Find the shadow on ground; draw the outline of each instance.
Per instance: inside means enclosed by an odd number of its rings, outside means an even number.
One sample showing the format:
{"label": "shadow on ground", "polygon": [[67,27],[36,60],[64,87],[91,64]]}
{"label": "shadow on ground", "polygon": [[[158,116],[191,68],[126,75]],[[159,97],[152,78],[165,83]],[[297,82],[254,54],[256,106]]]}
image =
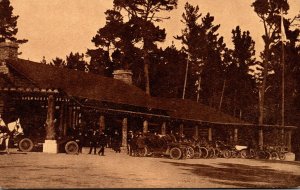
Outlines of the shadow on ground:
{"label": "shadow on ground", "polygon": [[220,163],[215,166],[199,164],[193,164],[181,163],[169,161],[161,161],[176,166],[183,168],[181,170],[187,170],[200,177],[204,177],[209,178],[211,182],[216,183],[222,185],[229,185],[248,188],[294,188],[300,186],[300,174],[298,175],[281,171],[271,169],[266,166],[252,166],[240,164],[224,163]]}

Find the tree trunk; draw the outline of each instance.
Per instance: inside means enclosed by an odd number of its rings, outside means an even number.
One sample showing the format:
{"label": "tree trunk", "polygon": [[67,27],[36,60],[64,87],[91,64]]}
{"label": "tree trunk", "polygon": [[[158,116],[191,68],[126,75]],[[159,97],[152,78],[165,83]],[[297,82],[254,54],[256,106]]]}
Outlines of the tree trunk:
{"label": "tree trunk", "polygon": [[197,102],[199,102],[200,96],[201,85],[201,81],[202,77],[201,79],[201,73],[199,76],[198,83],[198,87],[197,98]]}
{"label": "tree trunk", "polygon": [[226,79],[224,79],[223,84],[221,96],[218,110],[221,111],[221,109],[223,101],[224,93],[226,85]]}
{"label": "tree trunk", "polygon": [[[263,79],[262,84],[259,90],[259,125],[263,125],[264,123],[264,110],[265,94],[266,84],[268,72],[269,52],[269,43],[266,42],[265,47],[265,59],[263,62],[263,72],[262,70]],[[261,150],[263,147],[264,142],[263,141],[263,131],[262,126],[260,126],[259,133],[259,146]]]}
{"label": "tree trunk", "polygon": [[149,71],[149,56],[146,48],[144,47],[143,51],[144,57],[144,70],[145,84],[146,94],[150,95],[150,86]]}

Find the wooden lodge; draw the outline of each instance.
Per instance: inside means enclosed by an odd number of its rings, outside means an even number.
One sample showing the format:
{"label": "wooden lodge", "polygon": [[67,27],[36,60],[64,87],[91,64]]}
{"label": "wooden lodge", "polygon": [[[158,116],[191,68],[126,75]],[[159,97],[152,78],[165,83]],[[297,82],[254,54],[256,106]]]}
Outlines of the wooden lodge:
{"label": "wooden lodge", "polygon": [[[89,73],[51,66],[17,58],[17,45],[5,42],[0,44],[0,113],[6,122],[20,116],[22,125],[25,131],[30,132],[40,129],[45,131],[46,140],[54,140],[62,136],[66,136],[71,131],[81,127],[88,128],[96,126],[108,133],[118,130],[122,135],[122,145],[126,147],[127,131],[155,131],[162,134],[170,133],[170,131],[184,133],[195,138],[205,138],[210,141],[217,138],[236,143],[242,143],[246,140],[253,139],[261,145],[282,142],[291,150],[291,135],[293,126],[287,126],[283,128],[279,126],[265,125],[261,126],[245,122],[204,105],[189,100],[156,98],[151,97],[140,89],[131,84],[131,73],[127,71],[114,72],[116,78],[109,78]],[[278,138],[273,140],[274,135]]]}

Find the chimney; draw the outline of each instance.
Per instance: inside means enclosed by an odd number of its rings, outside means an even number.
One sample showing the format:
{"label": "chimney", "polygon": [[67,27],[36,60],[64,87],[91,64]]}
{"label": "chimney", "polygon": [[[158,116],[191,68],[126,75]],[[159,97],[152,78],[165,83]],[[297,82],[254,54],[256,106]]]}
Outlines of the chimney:
{"label": "chimney", "polygon": [[1,42],[0,45],[0,73],[7,74],[9,72],[5,62],[5,60],[10,59],[14,59],[14,60],[18,58],[18,44],[11,42]]}
{"label": "chimney", "polygon": [[112,73],[114,77],[114,79],[120,80],[126,83],[127,84],[131,85],[132,83],[132,77],[133,73],[129,70],[116,70]]}
{"label": "chimney", "polygon": [[0,60],[3,60],[1,61],[8,59],[17,59],[18,57],[18,46],[19,48],[18,44],[11,42],[1,42],[0,45]]}

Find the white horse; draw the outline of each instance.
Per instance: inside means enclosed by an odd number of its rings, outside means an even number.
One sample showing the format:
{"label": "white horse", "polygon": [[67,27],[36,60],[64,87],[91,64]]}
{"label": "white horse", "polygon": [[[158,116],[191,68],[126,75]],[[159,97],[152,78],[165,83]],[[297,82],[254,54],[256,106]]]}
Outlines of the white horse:
{"label": "white horse", "polygon": [[[0,144],[2,144],[4,139],[5,143],[6,146],[5,149],[8,155],[9,153],[9,149],[8,147],[10,138],[16,136],[14,135],[23,134],[23,128],[21,126],[19,117],[16,121],[9,123],[6,127],[5,123],[1,117],[0,119],[0,126],[2,129],[2,133],[0,135]],[[4,127],[4,131],[3,129]]]}

